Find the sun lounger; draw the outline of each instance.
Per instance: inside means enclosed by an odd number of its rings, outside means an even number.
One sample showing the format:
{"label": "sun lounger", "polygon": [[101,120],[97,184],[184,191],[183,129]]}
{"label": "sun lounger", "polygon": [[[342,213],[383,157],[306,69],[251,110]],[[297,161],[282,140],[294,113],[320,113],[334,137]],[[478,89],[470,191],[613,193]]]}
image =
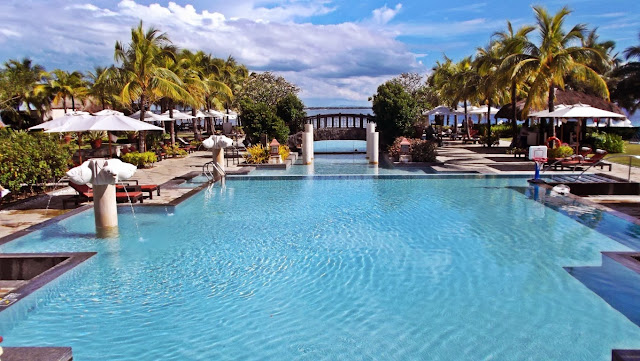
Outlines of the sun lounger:
{"label": "sun lounger", "polygon": [[465,133],[463,136],[463,143],[466,144],[468,143],[466,142],[473,142],[473,144],[476,144],[479,140],[478,134],[478,130],[472,129],[471,129],[469,133],[470,136],[469,136]]}
{"label": "sun lounger", "polygon": [[574,170],[579,167],[600,166],[601,169],[604,169],[604,167],[608,167],[611,172],[611,164],[603,161],[604,157],[609,153],[607,151],[598,149],[593,156],[589,158],[585,158],[582,154],[589,154],[592,149],[584,147],[581,150],[580,154],[570,159],[564,160],[559,163],[562,171],[566,167]]}
{"label": "sun lounger", "polygon": [[[76,189],[77,194],[69,199],[63,200],[63,208],[66,208],[66,204],[73,201],[76,206],[79,205],[80,202],[93,201],[93,192],[92,188],[87,185],[78,185],[70,181],[69,184],[75,191]],[[141,191],[131,191],[131,192],[123,190],[122,192],[116,191],[116,202],[121,203],[129,202],[134,203],[138,201],[143,202],[143,195]]]}
{"label": "sun lounger", "polygon": [[[156,192],[159,197],[160,195],[160,185],[152,184],[139,184],[139,181],[136,179],[132,180],[129,180],[123,183],[116,186],[117,191],[123,190],[126,186],[128,191],[137,191],[145,193],[148,193],[148,198],[153,200],[153,192]],[[129,186],[129,182],[135,182],[135,186]]]}

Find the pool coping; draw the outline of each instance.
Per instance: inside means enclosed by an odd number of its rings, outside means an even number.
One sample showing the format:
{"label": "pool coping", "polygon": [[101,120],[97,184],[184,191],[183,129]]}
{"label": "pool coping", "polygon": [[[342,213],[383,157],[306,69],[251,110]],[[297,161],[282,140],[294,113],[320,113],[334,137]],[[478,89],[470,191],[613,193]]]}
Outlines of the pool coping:
{"label": "pool coping", "polygon": [[97,252],[57,252],[55,253],[0,253],[0,258],[22,257],[26,258],[31,257],[68,257],[67,259],[34,277],[24,285],[17,288],[0,299],[9,301],[10,303],[6,305],[0,305],[0,313],[8,309],[19,301],[25,298],[34,292],[75,267],[97,254]]}

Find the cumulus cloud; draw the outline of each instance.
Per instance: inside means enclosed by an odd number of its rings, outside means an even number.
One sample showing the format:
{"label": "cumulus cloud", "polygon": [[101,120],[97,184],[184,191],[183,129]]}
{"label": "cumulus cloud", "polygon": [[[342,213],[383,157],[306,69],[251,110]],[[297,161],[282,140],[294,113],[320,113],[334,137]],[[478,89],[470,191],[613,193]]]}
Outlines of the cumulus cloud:
{"label": "cumulus cloud", "polygon": [[398,3],[393,9],[388,8],[386,4],[381,8],[373,10],[372,14],[372,18],[375,23],[383,25],[388,23],[392,19],[395,17],[402,7],[402,3]]}

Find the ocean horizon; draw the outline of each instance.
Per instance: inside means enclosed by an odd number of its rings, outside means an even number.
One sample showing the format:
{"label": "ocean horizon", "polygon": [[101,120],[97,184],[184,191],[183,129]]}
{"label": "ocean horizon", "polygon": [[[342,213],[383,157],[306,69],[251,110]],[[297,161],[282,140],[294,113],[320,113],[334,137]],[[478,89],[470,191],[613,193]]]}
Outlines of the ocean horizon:
{"label": "ocean horizon", "polygon": [[[368,107],[356,107],[342,106],[338,107],[332,106],[325,107],[310,107],[304,108],[308,116],[312,116],[326,114],[336,114],[340,113],[345,114],[367,114],[372,115],[374,114],[372,108]],[[629,116],[627,111],[628,118],[631,122],[634,127],[640,127],[640,112],[636,112],[633,116]],[[473,120],[477,122],[477,116],[473,116]],[[492,116],[492,125],[494,121],[495,123],[495,120]],[[454,120],[451,119],[451,125]]]}

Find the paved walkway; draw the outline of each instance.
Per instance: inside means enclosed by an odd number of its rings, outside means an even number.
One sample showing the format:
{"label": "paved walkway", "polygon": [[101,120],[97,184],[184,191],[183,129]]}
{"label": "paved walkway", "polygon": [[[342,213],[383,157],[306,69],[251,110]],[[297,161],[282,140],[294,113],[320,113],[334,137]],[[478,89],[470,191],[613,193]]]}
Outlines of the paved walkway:
{"label": "paved walkway", "polygon": [[[512,155],[505,154],[506,143],[494,148],[488,148],[477,145],[465,145],[460,142],[449,142],[443,147],[439,148],[438,160],[445,163],[441,166],[432,167],[437,171],[446,172],[454,171],[459,172],[470,172],[488,174],[533,174],[534,168],[533,163],[525,158],[516,158]],[[24,202],[8,206],[0,211],[0,238],[9,235],[67,212],[62,206],[62,200],[71,196],[76,193],[67,185],[60,188]],[[199,151],[190,154],[185,158],[175,158],[163,160],[150,169],[139,169],[134,176],[142,184],[157,184],[162,185],[177,177],[193,172],[201,172],[203,164],[211,160],[211,153],[207,151]],[[588,198],[615,209],[617,205],[623,208],[637,208],[636,204],[640,204],[640,196],[600,196]],[[161,196],[154,195],[153,199],[144,199],[145,204],[167,204],[190,191],[190,188],[171,187],[167,185],[161,188]],[[614,163],[611,172],[605,170],[603,173],[626,179],[628,174],[628,167]],[[640,181],[640,168],[632,168],[631,180]],[[228,170],[238,170],[239,166],[233,166],[230,161]],[[601,169],[592,169],[593,172],[601,172]],[[548,173],[571,173],[565,171]]]}

